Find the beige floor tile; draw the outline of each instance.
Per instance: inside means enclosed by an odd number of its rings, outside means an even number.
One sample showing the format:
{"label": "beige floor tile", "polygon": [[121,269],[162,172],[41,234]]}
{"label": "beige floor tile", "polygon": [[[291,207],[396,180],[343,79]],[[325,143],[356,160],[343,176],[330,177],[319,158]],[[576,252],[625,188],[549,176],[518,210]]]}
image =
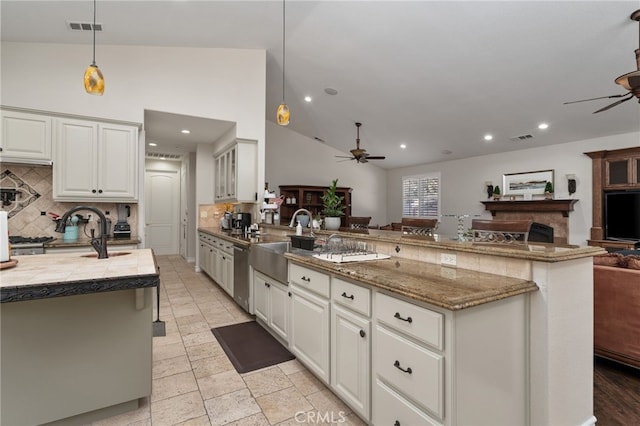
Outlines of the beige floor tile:
{"label": "beige floor tile", "polygon": [[212,425],[223,425],[231,422],[236,421],[260,412],[260,407],[251,395],[249,391],[245,389],[227,394],[211,399],[205,401],[205,406]]}
{"label": "beige floor tile", "polygon": [[265,415],[271,424],[275,424],[294,417],[299,412],[305,412],[313,409],[313,407],[305,398],[294,386],[266,395],[256,398],[256,400]]}
{"label": "beige floor tile", "polygon": [[217,397],[221,395],[244,389],[247,387],[241,376],[234,370],[228,370],[211,376],[201,377],[197,381],[203,400],[206,400]]}
{"label": "beige floor tile", "polygon": [[244,380],[252,394],[255,398],[268,394],[293,386],[293,384],[283,372],[278,367],[272,367],[253,374],[248,374],[243,376]]}
{"label": "beige floor tile", "polygon": [[288,375],[301,371],[305,370],[305,368],[297,359],[293,359],[293,360],[288,361],[278,364],[278,366],[284,373]]}
{"label": "beige floor tile", "polygon": [[205,321],[186,324],[182,325],[178,327],[180,334],[183,336],[204,332],[210,332],[211,328],[205,319]]}
{"label": "beige floor tile", "polygon": [[182,341],[178,342],[159,346],[154,346],[153,351],[153,360],[158,361],[179,356],[187,354]]}
{"label": "beige floor tile", "polygon": [[178,343],[182,343],[182,338],[180,334],[176,331],[172,333],[168,328],[166,323],[166,336],[153,337],[153,345],[154,349],[160,346],[173,344]]}
{"label": "beige floor tile", "polygon": [[347,406],[335,395],[328,389],[325,389],[310,395],[306,396],[307,399],[319,413],[330,413],[335,418],[341,415],[345,416],[352,413],[351,409]]}
{"label": "beige floor tile", "polygon": [[174,426],[208,426],[211,424],[208,415],[205,415],[200,417],[193,419],[188,420],[184,422],[178,423]]}
{"label": "beige floor tile", "polygon": [[151,418],[153,426],[175,425],[175,424],[200,417],[206,414],[203,401],[201,398],[200,393],[196,391],[166,399],[160,400],[152,403],[151,410]]}
{"label": "beige floor tile", "polygon": [[215,342],[209,342],[197,345],[191,346],[186,347],[187,354],[191,362],[201,359],[206,358],[224,355],[224,351],[217,341]]}
{"label": "beige floor tile", "polygon": [[229,423],[229,426],[270,426],[270,424],[266,417],[261,413],[256,414],[252,415],[231,423]]}
{"label": "beige floor tile", "polygon": [[152,373],[153,380],[155,379],[172,375],[192,370],[192,367],[186,355],[161,360],[153,362]]}
{"label": "beige floor tile", "polygon": [[192,371],[186,371],[186,372],[160,378],[156,379],[152,381],[152,392],[151,399],[152,403],[159,400],[165,399],[194,391],[198,391],[198,385]]}
{"label": "beige floor tile", "polygon": [[181,305],[177,307],[173,305],[172,310],[173,314],[176,318],[200,314],[200,311],[197,306],[192,303],[188,303],[190,304]]}
{"label": "beige floor tile", "polygon": [[325,385],[321,382],[310,372],[306,370],[302,370],[287,376],[297,389],[305,396],[315,393],[322,390],[326,389]]}
{"label": "beige floor tile", "polygon": [[191,362],[192,369],[197,379],[203,377],[210,376],[225,371],[231,370],[235,371],[233,366],[225,354],[223,354],[211,357],[201,359]]}
{"label": "beige floor tile", "polygon": [[197,322],[204,322],[205,320],[201,313],[197,313],[199,314],[195,314],[177,318],[176,319],[178,326],[180,326]]}
{"label": "beige floor tile", "polygon": [[210,329],[206,329],[208,330],[196,333],[187,335],[183,335],[183,342],[186,347],[191,346],[199,345],[205,343],[211,342],[215,342],[216,339]]}

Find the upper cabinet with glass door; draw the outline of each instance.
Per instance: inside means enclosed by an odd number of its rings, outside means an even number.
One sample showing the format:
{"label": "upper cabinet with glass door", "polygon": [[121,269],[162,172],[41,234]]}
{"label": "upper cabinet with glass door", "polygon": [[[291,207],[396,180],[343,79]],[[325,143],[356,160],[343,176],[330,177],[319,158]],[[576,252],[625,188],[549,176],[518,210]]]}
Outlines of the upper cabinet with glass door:
{"label": "upper cabinet with glass door", "polygon": [[214,185],[215,191],[214,198],[215,202],[257,202],[257,141],[253,140],[240,139],[236,139],[233,144],[214,155],[214,165],[216,169],[214,173],[215,180]]}
{"label": "upper cabinet with glass door", "polygon": [[605,167],[604,174],[605,180],[604,185],[604,189],[640,189],[640,152],[626,152],[619,155],[612,155],[605,159]]}

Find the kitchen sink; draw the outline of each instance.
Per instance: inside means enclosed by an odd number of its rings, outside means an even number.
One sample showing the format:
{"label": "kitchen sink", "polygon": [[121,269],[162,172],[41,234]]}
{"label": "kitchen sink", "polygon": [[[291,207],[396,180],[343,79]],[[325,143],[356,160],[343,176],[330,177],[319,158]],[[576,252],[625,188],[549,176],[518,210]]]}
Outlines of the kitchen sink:
{"label": "kitchen sink", "polygon": [[[112,253],[108,253],[108,257],[110,258],[113,257],[122,256],[131,254],[131,252],[116,252]],[[81,257],[92,258],[97,258],[99,254],[95,253],[91,253],[91,254],[82,255]]]}
{"label": "kitchen sink", "polygon": [[250,249],[249,258],[250,265],[256,270],[269,276],[282,283],[288,284],[288,260],[283,255],[291,249],[291,242],[273,242],[271,243],[262,243],[252,244]]}

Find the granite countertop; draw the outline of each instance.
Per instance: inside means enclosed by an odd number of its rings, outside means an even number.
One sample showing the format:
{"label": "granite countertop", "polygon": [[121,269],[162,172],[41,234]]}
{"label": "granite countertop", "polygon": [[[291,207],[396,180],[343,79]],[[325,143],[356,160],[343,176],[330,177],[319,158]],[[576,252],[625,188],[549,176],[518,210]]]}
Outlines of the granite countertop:
{"label": "granite countertop", "polygon": [[389,259],[374,261],[347,263],[334,263],[320,260],[308,255],[301,255],[294,253],[286,253],[285,257],[299,264],[356,281],[453,311],[459,310],[538,290],[536,284],[531,281],[462,269],[447,267],[435,264],[393,257]]}
{"label": "granite countertop", "polygon": [[[90,239],[86,238],[79,239],[76,241],[65,241],[61,238],[58,238],[45,244],[45,248],[56,248],[79,247],[91,247]],[[109,238],[107,241],[107,246],[124,245],[136,245],[141,243],[140,239],[136,237],[125,239],[119,239]]]}
{"label": "granite countertop", "polygon": [[16,267],[0,270],[0,303],[10,302],[120,290],[157,286],[159,282],[159,274],[153,251],[148,249],[122,251],[129,254],[117,256],[117,251],[108,250],[110,257],[106,259],[97,259],[94,253],[67,253],[19,256],[12,256],[12,260],[18,260]]}

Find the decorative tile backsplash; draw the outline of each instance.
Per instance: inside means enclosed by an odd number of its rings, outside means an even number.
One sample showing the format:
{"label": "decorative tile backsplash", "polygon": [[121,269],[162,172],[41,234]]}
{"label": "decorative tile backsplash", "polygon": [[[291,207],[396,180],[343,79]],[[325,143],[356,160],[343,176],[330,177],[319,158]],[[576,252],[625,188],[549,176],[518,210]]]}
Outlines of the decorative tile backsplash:
{"label": "decorative tile backsplash", "polygon": [[[0,206],[1,210],[7,211],[9,216],[8,225],[10,235],[29,237],[36,237],[51,236],[57,238],[62,238],[62,234],[54,232],[55,223],[47,213],[51,212],[61,216],[68,210],[78,205],[92,206],[104,212],[106,216],[112,220],[112,225],[118,221],[116,203],[101,203],[85,202],[63,203],[53,201],[52,166],[29,165],[2,163],[0,167],[0,187],[2,191]],[[137,224],[137,204],[130,204],[130,216],[126,220],[130,224],[132,237],[138,237]],[[90,227],[95,226],[98,231],[97,221],[94,221],[79,231],[86,233],[87,239],[90,234]],[[80,211],[77,213],[85,215],[92,212],[84,212]],[[15,199],[10,201],[11,194],[15,194]]]}

